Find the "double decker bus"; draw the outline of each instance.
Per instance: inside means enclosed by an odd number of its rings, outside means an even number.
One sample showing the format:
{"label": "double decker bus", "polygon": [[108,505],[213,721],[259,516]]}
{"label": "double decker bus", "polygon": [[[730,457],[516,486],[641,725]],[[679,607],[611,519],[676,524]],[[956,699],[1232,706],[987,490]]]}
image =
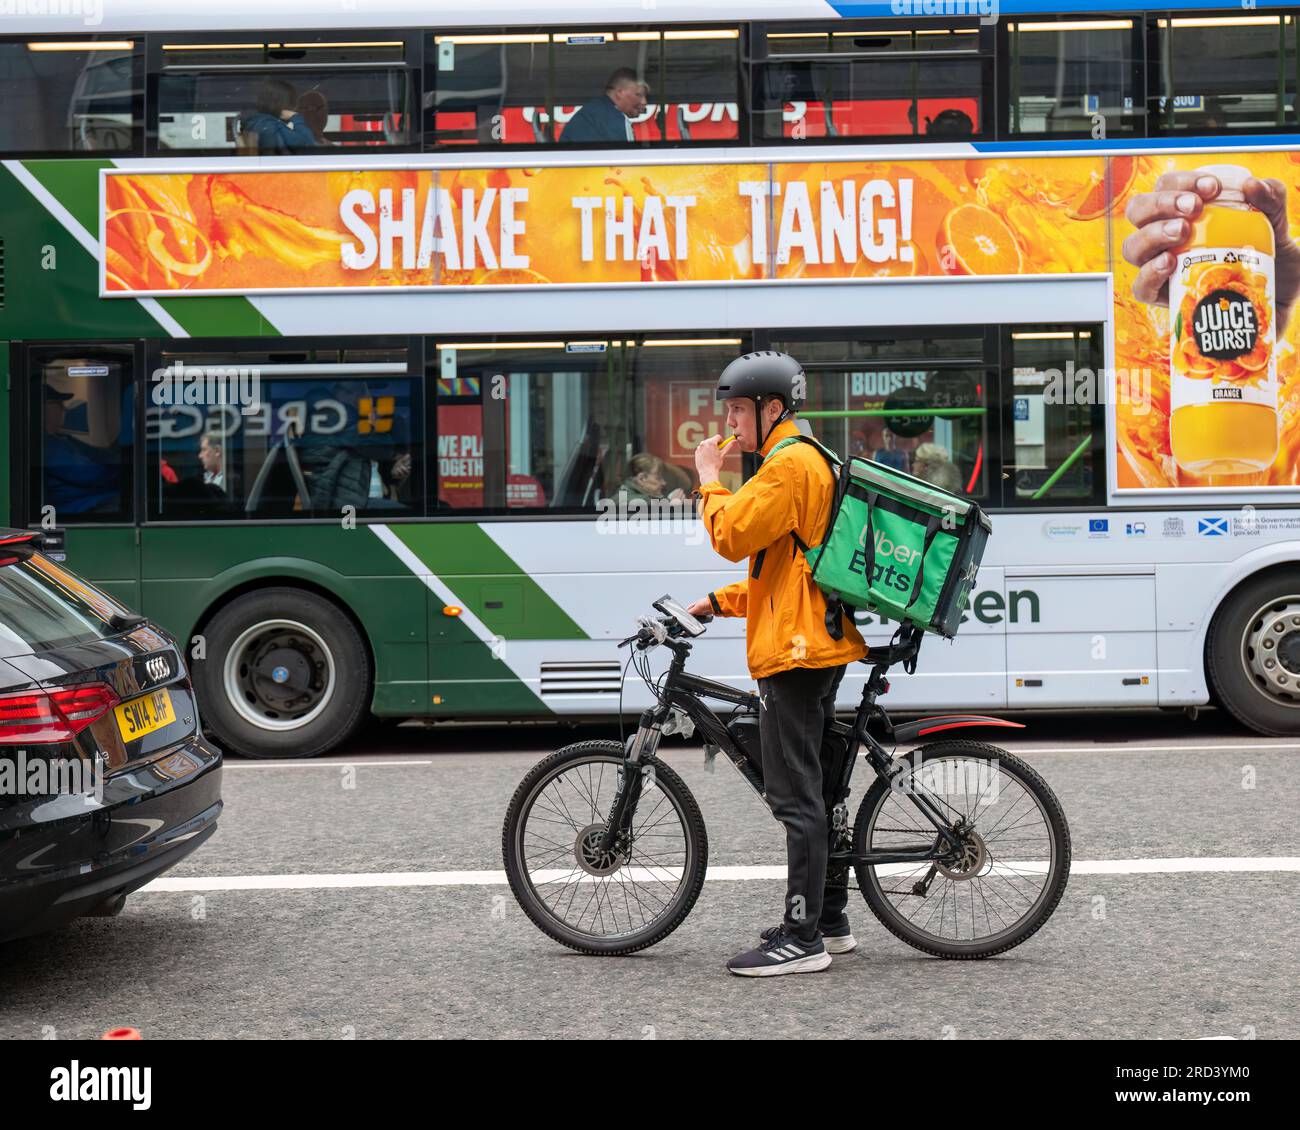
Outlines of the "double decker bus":
{"label": "double decker bus", "polygon": [[[1300,256],[1289,236],[1300,194],[1300,8],[1066,3],[1056,15],[1015,0],[987,12],[976,3],[551,5],[353,4],[287,32],[300,10],[267,5],[214,19],[147,0],[74,0],[0,24],[0,436],[0,524],[43,529],[73,568],[188,641],[206,724],[232,749],[256,756],[311,756],[334,748],[367,715],[445,719],[590,718],[648,704],[613,645],[664,591],[689,600],[742,575],[712,552],[689,505],[695,444],[723,427],[712,386],[728,360],[752,348],[790,351],[810,375],[807,427],[840,454],[861,454],[978,499],[995,527],[959,637],[927,643],[917,674],[894,685],[895,708],[1221,707],[1262,734],[1300,734],[1300,377],[1289,314]],[[1251,305],[1262,352],[1179,375],[1226,392],[1202,427],[1222,458],[1191,460],[1171,446],[1171,349],[1192,317],[1134,297],[1127,209],[1169,171],[1230,165],[1284,188],[1275,283],[1200,273],[1208,304]],[[696,647],[696,669],[712,678],[745,683],[743,621],[723,620]],[[896,625],[859,614],[866,638],[882,643]],[[738,487],[754,466],[735,454],[723,475]],[[839,692],[847,709],[861,694],[852,671]]]}

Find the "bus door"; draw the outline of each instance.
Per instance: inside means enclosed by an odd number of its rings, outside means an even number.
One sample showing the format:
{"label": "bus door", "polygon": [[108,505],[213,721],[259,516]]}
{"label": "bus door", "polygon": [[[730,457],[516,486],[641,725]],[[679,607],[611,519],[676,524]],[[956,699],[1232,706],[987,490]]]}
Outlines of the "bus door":
{"label": "bus door", "polygon": [[78,342],[63,344],[27,344],[17,347],[11,406],[14,414],[10,432],[17,456],[11,463],[11,522],[31,527],[66,531],[66,563],[130,607],[139,607],[139,550],[135,526],[134,421],[135,380],[142,363],[136,343],[103,344]]}

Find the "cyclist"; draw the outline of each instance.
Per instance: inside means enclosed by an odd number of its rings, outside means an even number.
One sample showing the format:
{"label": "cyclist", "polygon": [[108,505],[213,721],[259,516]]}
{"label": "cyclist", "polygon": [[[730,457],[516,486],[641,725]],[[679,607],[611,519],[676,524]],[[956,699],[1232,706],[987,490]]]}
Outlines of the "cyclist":
{"label": "cyclist", "polygon": [[719,377],[716,397],[726,401],[726,423],[741,450],[764,456],[756,473],[734,494],[717,481],[724,457],[721,435],[708,438],[695,451],[700,516],[715,550],[732,562],[750,561],[747,579],[712,592],[689,606],[691,613],[746,617],[747,661],[760,693],[759,725],[766,797],[787,835],[788,881],[783,922],[762,932],[760,946],[734,956],[726,967],[737,975],[762,976],[822,970],[830,964],[832,952],[849,952],[855,945],[845,913],[846,888],[824,889],[828,855],[828,830],[822,790],[821,747],[825,722],[833,718],[836,692],[848,663],[865,657],[866,645],[850,617],[842,616],[838,640],[828,631],[826,599],[814,581],[798,545],[818,545],[828,522],[836,480],[824,456],[810,443],[791,443],[766,459],[777,443],[800,434],[792,417],[806,398],[806,377],[798,361],[783,352],[757,351],[732,360]]}

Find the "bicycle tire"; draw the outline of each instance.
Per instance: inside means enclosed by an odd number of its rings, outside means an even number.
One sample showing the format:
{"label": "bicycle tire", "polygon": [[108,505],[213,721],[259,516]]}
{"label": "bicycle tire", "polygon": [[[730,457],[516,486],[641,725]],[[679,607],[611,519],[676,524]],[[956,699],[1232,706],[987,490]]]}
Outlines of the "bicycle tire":
{"label": "bicycle tire", "polygon": [[547,909],[527,876],[521,853],[522,821],[531,807],[531,802],[561,770],[584,761],[596,760],[622,765],[624,753],[619,742],[594,740],[565,746],[534,766],[520,783],[510,801],[503,824],[502,851],[508,882],[519,904],[533,923],[546,935],[572,949],[589,955],[620,956],[642,950],[663,940],[685,920],[700,894],[707,870],[708,842],[703,816],[694,797],[680,776],[664,763],[653,757],[643,764],[653,765],[656,786],[664,790],[681,816],[686,848],[684,881],[665,912],[652,919],[641,931],[605,938],[574,930]]}
{"label": "bicycle tire", "polygon": [[[883,926],[902,941],[932,956],[960,960],[982,959],[1003,953],[1023,943],[1046,923],[1063,896],[1069,876],[1071,853],[1070,831],[1060,801],[1040,775],[1022,759],[999,747],[967,740],[952,740],[929,743],[907,756],[920,753],[923,761],[956,755],[993,760],[1008,769],[1039,802],[1054,840],[1054,866],[1033,913],[1011,936],[983,943],[944,942],[916,929],[884,896],[876,880],[875,865],[854,863],[858,885],[869,907]],[[853,839],[854,855],[866,853],[866,834],[872,815],[892,791],[887,780],[878,776],[864,797],[855,820]]]}

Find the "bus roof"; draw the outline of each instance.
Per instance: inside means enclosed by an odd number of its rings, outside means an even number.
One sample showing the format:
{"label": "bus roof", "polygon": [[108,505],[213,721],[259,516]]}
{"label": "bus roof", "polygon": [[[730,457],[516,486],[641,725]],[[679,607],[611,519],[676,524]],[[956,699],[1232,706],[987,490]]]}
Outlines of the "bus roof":
{"label": "bus roof", "polygon": [[[504,3],[465,4],[464,0],[255,0],[224,0],[217,11],[205,6],[179,6],[169,0],[0,0],[1,30],[8,34],[86,35],[110,32],[265,31],[385,28],[496,27],[547,25],[652,23],[656,24],[857,18],[996,17],[1094,12],[1191,11],[1228,7],[1199,0],[965,0],[656,0],[650,6],[635,0],[564,0],[508,0]],[[1285,7],[1284,0],[1257,0],[1249,6],[1255,10]]]}

